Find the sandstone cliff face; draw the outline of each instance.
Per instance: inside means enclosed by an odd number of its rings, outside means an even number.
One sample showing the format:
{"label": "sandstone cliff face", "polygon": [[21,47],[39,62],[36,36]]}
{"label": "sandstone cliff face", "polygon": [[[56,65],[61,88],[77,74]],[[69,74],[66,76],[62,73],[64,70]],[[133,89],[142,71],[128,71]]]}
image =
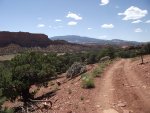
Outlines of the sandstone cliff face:
{"label": "sandstone cliff face", "polygon": [[50,40],[47,35],[41,34],[36,34],[25,32],[0,32],[0,47],[2,47],[6,46],[10,44],[16,44],[23,47],[46,47],[50,44]]}

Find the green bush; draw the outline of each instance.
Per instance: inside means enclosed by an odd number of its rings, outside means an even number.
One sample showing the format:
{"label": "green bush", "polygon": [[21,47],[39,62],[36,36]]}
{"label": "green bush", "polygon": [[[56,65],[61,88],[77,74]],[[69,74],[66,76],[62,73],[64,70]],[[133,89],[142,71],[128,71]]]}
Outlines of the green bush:
{"label": "green bush", "polygon": [[86,89],[93,88],[95,87],[94,81],[92,76],[90,75],[84,74],[86,75],[82,75],[82,87]]}
{"label": "green bush", "polygon": [[103,69],[99,67],[96,67],[92,72],[92,76],[95,77],[100,77],[102,72],[103,72]]}

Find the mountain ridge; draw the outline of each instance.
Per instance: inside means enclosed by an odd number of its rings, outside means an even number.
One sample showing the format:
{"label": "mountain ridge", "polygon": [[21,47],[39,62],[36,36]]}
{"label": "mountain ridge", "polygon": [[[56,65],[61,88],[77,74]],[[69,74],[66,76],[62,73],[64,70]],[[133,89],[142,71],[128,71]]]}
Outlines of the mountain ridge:
{"label": "mountain ridge", "polygon": [[128,41],[119,39],[115,39],[109,40],[99,39],[87,37],[74,35],[68,35],[64,36],[56,36],[49,38],[52,40],[64,40],[72,43],[85,44],[91,44],[106,45],[119,45],[123,46],[127,45],[125,46],[137,45],[141,44],[141,42],[133,41]]}

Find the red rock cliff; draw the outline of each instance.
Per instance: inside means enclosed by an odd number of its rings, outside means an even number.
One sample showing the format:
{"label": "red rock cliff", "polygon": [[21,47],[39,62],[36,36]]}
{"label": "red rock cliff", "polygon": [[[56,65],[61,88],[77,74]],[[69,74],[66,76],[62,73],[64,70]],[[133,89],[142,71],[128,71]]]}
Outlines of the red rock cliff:
{"label": "red rock cliff", "polygon": [[41,34],[36,34],[25,32],[0,32],[0,47],[2,47],[6,46],[10,44],[15,44],[19,45],[23,47],[36,47],[34,46],[39,47],[37,46],[42,47],[46,47],[50,44],[50,40],[47,35]]}

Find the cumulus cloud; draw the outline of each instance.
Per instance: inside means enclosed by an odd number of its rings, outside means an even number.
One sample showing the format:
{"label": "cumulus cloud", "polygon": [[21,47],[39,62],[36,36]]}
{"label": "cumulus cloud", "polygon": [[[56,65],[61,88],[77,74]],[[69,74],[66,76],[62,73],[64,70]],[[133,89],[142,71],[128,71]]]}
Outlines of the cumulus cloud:
{"label": "cumulus cloud", "polygon": [[70,12],[69,12],[67,16],[65,17],[70,18],[77,20],[82,20],[82,17],[74,13]]}
{"label": "cumulus cloud", "polygon": [[118,15],[121,15],[126,16],[122,19],[125,20],[135,20],[140,19],[144,17],[148,14],[148,11],[147,10],[143,10],[137,7],[133,6],[132,6],[127,9],[122,13],[118,13]]}
{"label": "cumulus cloud", "polygon": [[114,28],[114,25],[112,24],[105,24],[101,25],[101,28],[105,28],[109,29]]}
{"label": "cumulus cloud", "polygon": [[148,20],[144,23],[149,23],[150,25],[150,20]]}
{"label": "cumulus cloud", "polygon": [[141,23],[143,21],[139,20],[136,20],[131,23]]}
{"label": "cumulus cloud", "polygon": [[77,22],[73,21],[72,21],[68,22],[69,27],[70,26],[74,26],[77,25]]}
{"label": "cumulus cloud", "polygon": [[137,32],[142,32],[144,31],[140,28],[136,28],[135,31],[135,32],[139,33]]}
{"label": "cumulus cloud", "polygon": [[101,0],[101,4],[99,5],[107,5],[109,2],[109,0]]}
{"label": "cumulus cloud", "polygon": [[43,24],[38,24],[37,27],[40,28],[45,27],[45,25]]}
{"label": "cumulus cloud", "polygon": [[94,29],[92,28],[88,28],[88,30]]}
{"label": "cumulus cloud", "polygon": [[59,19],[54,20],[57,22],[61,22],[63,20]]}

